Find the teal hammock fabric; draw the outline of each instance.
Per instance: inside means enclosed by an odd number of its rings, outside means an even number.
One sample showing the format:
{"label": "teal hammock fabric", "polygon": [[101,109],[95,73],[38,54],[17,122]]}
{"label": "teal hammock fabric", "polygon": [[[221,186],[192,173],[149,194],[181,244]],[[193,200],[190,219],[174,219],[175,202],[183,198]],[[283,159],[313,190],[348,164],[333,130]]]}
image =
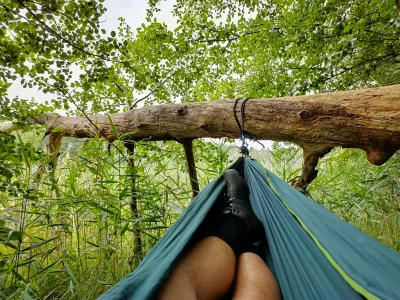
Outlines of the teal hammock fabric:
{"label": "teal hammock fabric", "polygon": [[[400,255],[394,251],[345,222],[325,208],[311,200],[249,158],[240,158],[231,168],[237,169],[244,177],[250,189],[250,199],[253,209],[263,224],[266,234],[265,249],[261,255],[278,280],[284,299],[373,299],[400,299]],[[127,276],[98,299],[153,299],[172,270],[179,257],[199,239],[206,222],[211,218],[216,206],[214,205],[224,192],[225,180],[221,177],[205,187],[149,253],[135,271]]]}

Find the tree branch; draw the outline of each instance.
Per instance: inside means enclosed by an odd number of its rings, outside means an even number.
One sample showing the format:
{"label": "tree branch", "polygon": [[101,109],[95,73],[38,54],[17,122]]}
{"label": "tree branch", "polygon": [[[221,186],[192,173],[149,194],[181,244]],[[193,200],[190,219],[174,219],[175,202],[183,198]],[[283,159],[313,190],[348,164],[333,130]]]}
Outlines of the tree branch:
{"label": "tree branch", "polygon": [[[246,106],[246,130],[260,140],[266,139],[293,142],[304,148],[311,149],[313,153],[320,153],[337,146],[362,149],[366,151],[368,160],[374,164],[383,164],[400,146],[400,85],[396,85],[351,91],[328,93],[304,96],[264,99],[250,99]],[[234,100],[220,100],[216,101],[157,105],[108,116],[88,116],[90,122],[85,118],[44,115],[30,121],[31,124],[45,124],[48,133],[57,132],[62,135],[80,137],[95,137],[101,132],[109,141],[117,138],[139,140],[145,139],[154,140],[181,140],[207,137],[216,138],[227,137],[236,139],[240,137],[232,111]]]}
{"label": "tree branch", "polygon": [[134,109],[136,105],[142,101],[146,100],[149,97],[153,94],[169,80],[172,76],[176,74],[179,70],[173,72],[158,85],[149,93],[145,96],[135,101],[131,107],[131,109]]}
{"label": "tree branch", "polygon": [[187,139],[180,141],[182,144],[184,148],[186,158],[188,167],[188,171],[190,180],[190,182],[192,189],[192,194],[193,198],[195,198],[199,192],[200,188],[198,182],[197,173],[196,171],[195,160],[193,152],[193,144],[192,139]]}

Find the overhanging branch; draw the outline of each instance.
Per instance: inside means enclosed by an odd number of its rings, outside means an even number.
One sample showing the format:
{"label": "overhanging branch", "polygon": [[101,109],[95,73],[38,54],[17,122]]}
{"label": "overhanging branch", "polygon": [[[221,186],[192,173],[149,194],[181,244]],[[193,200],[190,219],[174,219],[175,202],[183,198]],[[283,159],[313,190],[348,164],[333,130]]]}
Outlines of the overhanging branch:
{"label": "overhanging branch", "polygon": [[[350,91],[319,94],[306,96],[265,99],[250,99],[246,106],[246,130],[259,139],[265,139],[294,142],[304,149],[312,149],[311,153],[323,153],[336,146],[362,149],[366,151],[368,160],[374,164],[383,164],[400,146],[400,85],[390,86]],[[215,101],[159,105],[134,110],[110,116],[120,138],[159,140],[180,140],[210,137],[215,138],[227,137],[232,138],[239,138],[239,134],[232,111],[234,100]],[[79,117],[67,117],[52,115],[44,115],[32,120],[30,124],[45,124],[48,133],[56,133],[63,136],[92,137],[99,135],[98,130],[92,126],[87,119]],[[90,120],[111,140],[116,139],[115,133],[110,124],[109,116],[89,116]]]}

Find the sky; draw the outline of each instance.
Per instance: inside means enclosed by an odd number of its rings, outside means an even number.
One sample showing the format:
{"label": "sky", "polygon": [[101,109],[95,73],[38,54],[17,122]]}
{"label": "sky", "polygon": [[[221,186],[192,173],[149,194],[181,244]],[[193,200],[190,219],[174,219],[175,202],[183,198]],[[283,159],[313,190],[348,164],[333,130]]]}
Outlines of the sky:
{"label": "sky", "polygon": [[[116,30],[119,24],[118,17],[124,17],[127,23],[133,28],[137,28],[141,26],[141,24],[146,22],[146,10],[148,7],[147,0],[107,0],[103,3],[107,8],[105,27],[104,28],[108,30]],[[162,22],[166,23],[166,25],[172,29],[177,25],[171,11],[175,2],[174,0],[162,0],[159,6],[161,10],[157,15],[157,19]]]}

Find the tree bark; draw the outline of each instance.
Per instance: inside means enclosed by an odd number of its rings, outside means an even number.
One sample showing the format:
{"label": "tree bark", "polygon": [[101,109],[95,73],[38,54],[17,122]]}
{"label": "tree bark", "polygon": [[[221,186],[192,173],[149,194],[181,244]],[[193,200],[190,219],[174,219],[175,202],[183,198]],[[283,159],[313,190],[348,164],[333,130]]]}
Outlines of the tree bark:
{"label": "tree bark", "polygon": [[186,158],[187,161],[188,171],[190,182],[192,189],[192,199],[194,199],[198,194],[200,190],[198,181],[196,168],[195,164],[195,160],[193,152],[193,142],[190,138],[189,140],[185,140],[181,141],[182,145],[183,145]]}
{"label": "tree bark", "polygon": [[47,147],[47,153],[50,157],[50,160],[49,165],[50,169],[55,169],[57,165],[58,157],[60,154],[60,150],[62,142],[62,136],[58,135],[50,134],[49,139],[49,141]]}
{"label": "tree bark", "polygon": [[[311,157],[325,153],[335,146],[364,149],[367,153],[367,157],[370,162],[378,165],[384,163],[396,150],[400,149],[400,85],[389,86],[351,91],[327,93],[305,96],[264,99],[251,99],[247,102],[245,118],[246,130],[259,139],[263,139],[293,142],[308,150],[306,156]],[[179,140],[210,137],[215,138],[225,137],[239,138],[240,134],[232,112],[234,100],[214,101],[151,106],[110,116],[120,138],[128,137],[138,140],[144,139],[157,140]],[[44,115],[30,121],[34,124],[45,124],[48,133],[55,133],[66,136],[83,137],[92,137],[104,134],[110,141],[118,138],[111,127],[108,116],[91,116],[90,118],[98,128],[97,130],[85,117],[67,117],[52,115]]]}
{"label": "tree bark", "polygon": [[131,195],[130,208],[133,220],[135,224],[137,231],[133,233],[134,241],[134,246],[133,252],[134,254],[130,260],[131,266],[137,266],[140,262],[143,256],[142,245],[141,233],[140,228],[140,222],[136,222],[140,217],[139,213],[138,200],[136,186],[136,177],[137,177],[135,169],[134,158],[134,151],[135,147],[133,143],[129,142],[125,144],[127,149],[129,157],[130,177],[131,191]]}

